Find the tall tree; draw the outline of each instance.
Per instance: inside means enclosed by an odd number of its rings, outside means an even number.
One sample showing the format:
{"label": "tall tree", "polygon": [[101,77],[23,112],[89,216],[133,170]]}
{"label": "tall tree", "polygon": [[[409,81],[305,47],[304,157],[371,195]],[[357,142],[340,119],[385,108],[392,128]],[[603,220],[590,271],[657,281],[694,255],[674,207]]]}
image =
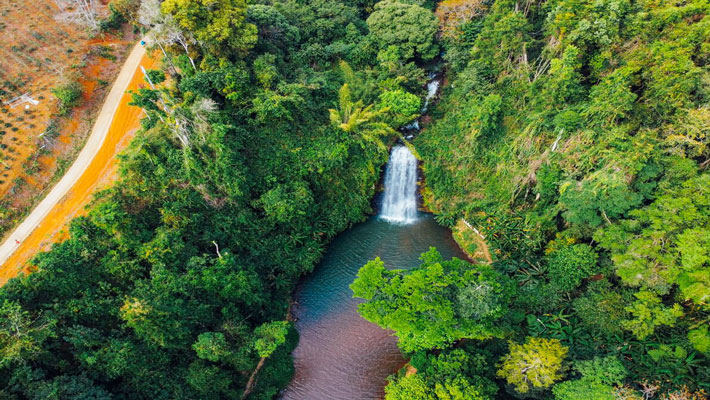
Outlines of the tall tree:
{"label": "tall tree", "polygon": [[277,321],[260,325],[254,332],[256,339],[254,343],[254,347],[259,355],[260,359],[257,366],[251,374],[241,398],[244,399],[252,392],[258,373],[262,369],[267,358],[280,346],[285,343],[289,328],[289,323],[286,321]]}
{"label": "tall tree", "polygon": [[339,99],[338,108],[329,110],[331,123],[346,132],[355,135],[365,143],[375,144],[381,150],[387,150],[382,138],[395,136],[399,133],[382,120],[389,109],[376,109],[373,104],[364,107],[363,100],[353,101],[351,91],[349,86],[346,82],[339,90]]}
{"label": "tall tree", "polygon": [[505,379],[510,384],[520,393],[526,393],[533,389],[542,388],[548,388],[564,377],[563,361],[569,349],[562,345],[559,340],[542,338],[528,337],[524,344],[510,343],[509,353],[503,357],[499,371],[498,376]]}
{"label": "tall tree", "polygon": [[246,0],[166,0],[161,5],[162,11],[174,17],[179,26],[192,34],[212,54],[218,57],[223,57],[227,55],[244,55],[257,41],[257,29],[253,24],[246,22]]}
{"label": "tall tree", "polygon": [[417,57],[423,60],[433,59],[439,52],[438,46],[435,42],[435,36],[437,32],[437,20],[432,12],[418,5],[394,0],[384,0],[375,4],[375,11],[367,18],[367,23],[374,41],[384,50],[390,46],[397,46],[401,59],[407,60]]}

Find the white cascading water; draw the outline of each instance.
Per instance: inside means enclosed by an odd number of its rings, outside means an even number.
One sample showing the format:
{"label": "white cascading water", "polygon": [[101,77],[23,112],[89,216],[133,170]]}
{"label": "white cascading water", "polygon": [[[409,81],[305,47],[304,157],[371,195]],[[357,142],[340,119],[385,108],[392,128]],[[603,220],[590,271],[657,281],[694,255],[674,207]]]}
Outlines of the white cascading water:
{"label": "white cascading water", "polygon": [[389,222],[400,224],[408,224],[417,220],[417,202],[416,198],[417,176],[417,160],[406,146],[395,146],[392,150],[389,161],[386,168],[384,187],[384,197],[380,217]]}
{"label": "white cascading water", "polygon": [[[437,95],[440,84],[440,80],[433,79],[428,82],[427,87],[427,94],[425,98],[424,104],[421,109],[420,114],[422,115],[426,113],[431,100]],[[419,131],[420,128],[419,123],[419,119],[415,119],[415,120],[408,124],[404,126],[404,131]],[[435,74],[429,77],[434,78]]]}
{"label": "white cascading water", "polygon": [[423,114],[427,112],[428,106],[430,102],[434,97],[437,93],[439,88],[440,82],[439,80],[431,80],[427,85],[427,94],[425,100],[424,106],[422,108],[421,114]]}

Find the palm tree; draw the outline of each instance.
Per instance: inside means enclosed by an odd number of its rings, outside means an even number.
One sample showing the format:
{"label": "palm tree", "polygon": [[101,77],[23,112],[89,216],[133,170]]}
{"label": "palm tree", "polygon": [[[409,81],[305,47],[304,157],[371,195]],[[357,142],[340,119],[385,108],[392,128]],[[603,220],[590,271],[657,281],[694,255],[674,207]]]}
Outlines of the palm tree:
{"label": "palm tree", "polygon": [[362,100],[353,102],[349,86],[346,82],[339,90],[339,100],[338,109],[329,109],[331,123],[346,132],[356,134],[367,143],[375,144],[379,149],[387,151],[387,148],[383,141],[384,137],[397,135],[403,142],[418,159],[419,157],[412,145],[403,138],[401,134],[386,123],[378,120],[382,116],[390,110],[388,108],[374,109],[374,105],[364,106]]}

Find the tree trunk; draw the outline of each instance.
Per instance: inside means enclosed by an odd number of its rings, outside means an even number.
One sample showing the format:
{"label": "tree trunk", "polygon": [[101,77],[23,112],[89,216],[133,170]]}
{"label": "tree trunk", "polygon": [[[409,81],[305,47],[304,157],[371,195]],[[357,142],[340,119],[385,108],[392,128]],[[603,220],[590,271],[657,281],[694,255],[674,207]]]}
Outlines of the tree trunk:
{"label": "tree trunk", "polygon": [[189,55],[189,51],[187,43],[183,41],[180,41],[180,43],[184,49],[187,56],[192,66],[194,71],[197,71],[193,58]]}
{"label": "tree trunk", "polygon": [[241,397],[242,400],[246,399],[250,395],[253,390],[254,386],[256,382],[256,378],[258,373],[265,363],[266,357],[262,357],[257,365],[255,369],[252,373],[247,383],[244,391]]}
{"label": "tree trunk", "polygon": [[156,40],[156,42],[164,56],[164,59],[166,59],[170,65],[174,75],[177,75],[177,70],[170,57],[169,58],[163,46],[160,42]]}

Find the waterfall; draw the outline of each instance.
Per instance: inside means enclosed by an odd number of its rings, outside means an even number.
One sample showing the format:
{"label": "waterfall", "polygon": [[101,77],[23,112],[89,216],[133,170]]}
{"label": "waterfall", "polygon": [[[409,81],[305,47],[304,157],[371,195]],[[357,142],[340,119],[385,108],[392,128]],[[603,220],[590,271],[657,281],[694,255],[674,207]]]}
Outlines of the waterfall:
{"label": "waterfall", "polygon": [[384,195],[380,217],[383,219],[393,223],[406,224],[414,222],[417,218],[417,202],[416,197],[417,175],[417,160],[406,146],[395,146],[392,150],[389,162],[386,167],[384,188]]}
{"label": "waterfall", "polygon": [[[426,114],[429,105],[432,99],[437,95],[438,91],[441,81],[437,79],[435,74],[430,74],[430,80],[427,84],[427,92],[424,103],[420,111],[421,116],[422,115]],[[419,121],[419,117],[413,121],[402,128],[404,132],[418,132],[420,130]],[[413,133],[410,133],[407,137],[408,139],[414,136]]]}
{"label": "waterfall", "polygon": [[[393,147],[386,169],[384,186],[385,186],[380,218],[393,223],[402,224],[413,223],[417,218],[416,186],[417,182],[417,160],[405,145]],[[427,85],[427,93],[424,104],[421,110],[421,115],[425,114],[431,101],[437,94],[441,81],[434,72],[429,75],[430,80]],[[408,140],[419,130],[419,119],[416,119],[402,128]]]}
{"label": "waterfall", "polygon": [[428,108],[430,101],[435,97],[437,93],[439,88],[440,82],[439,80],[433,79],[427,85],[427,93],[424,104],[421,111],[421,114],[425,114]]}

